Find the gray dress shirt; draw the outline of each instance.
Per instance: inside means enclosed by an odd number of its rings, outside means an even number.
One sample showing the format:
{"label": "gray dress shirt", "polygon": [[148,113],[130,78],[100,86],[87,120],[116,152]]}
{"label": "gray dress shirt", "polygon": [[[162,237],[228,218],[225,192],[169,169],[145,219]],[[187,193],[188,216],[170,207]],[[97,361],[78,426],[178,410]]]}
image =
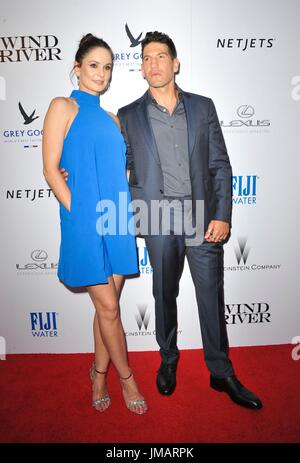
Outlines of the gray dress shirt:
{"label": "gray dress shirt", "polygon": [[171,115],[166,108],[158,104],[149,91],[148,108],[148,112],[162,168],[164,185],[164,196],[175,197],[191,196],[191,184],[189,168],[188,137],[186,115],[181,93],[179,95],[176,105]]}

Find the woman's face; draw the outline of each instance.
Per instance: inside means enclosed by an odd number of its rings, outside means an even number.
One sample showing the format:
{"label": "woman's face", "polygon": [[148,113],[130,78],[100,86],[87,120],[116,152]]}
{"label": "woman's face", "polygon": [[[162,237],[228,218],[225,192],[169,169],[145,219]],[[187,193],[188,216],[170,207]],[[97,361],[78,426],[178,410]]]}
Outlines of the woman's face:
{"label": "woman's face", "polygon": [[97,47],[90,50],[84,57],[81,65],[75,61],[75,72],[79,81],[79,89],[85,91],[94,95],[98,95],[106,90],[111,80],[112,66],[112,59],[109,50],[101,47]]}

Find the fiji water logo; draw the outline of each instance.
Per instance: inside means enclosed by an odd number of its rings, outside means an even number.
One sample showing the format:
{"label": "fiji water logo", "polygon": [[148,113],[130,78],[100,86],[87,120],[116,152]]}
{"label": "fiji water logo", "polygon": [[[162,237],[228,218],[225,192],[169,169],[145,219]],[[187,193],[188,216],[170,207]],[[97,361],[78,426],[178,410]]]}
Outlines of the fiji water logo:
{"label": "fiji water logo", "polygon": [[146,246],[141,246],[139,247],[138,247],[139,267],[140,273],[145,274],[152,274],[153,270],[150,264],[148,251],[147,250]]}
{"label": "fiji water logo", "polygon": [[54,312],[30,312],[31,331],[33,337],[58,337],[57,324],[57,317],[58,313]]}
{"label": "fiji water logo", "polygon": [[256,175],[241,175],[237,176],[232,176],[232,200],[233,204],[238,205],[256,205],[257,195],[257,185],[259,177]]}
{"label": "fiji water logo", "polygon": [[[126,37],[127,41],[127,45],[122,48],[122,50],[117,50],[114,54],[114,67],[121,69],[127,70],[131,72],[140,71],[141,63],[141,52],[140,45],[142,40],[141,39],[143,32],[136,32],[135,27],[129,26],[126,22],[125,27]],[[137,46],[139,48],[137,51]]]}

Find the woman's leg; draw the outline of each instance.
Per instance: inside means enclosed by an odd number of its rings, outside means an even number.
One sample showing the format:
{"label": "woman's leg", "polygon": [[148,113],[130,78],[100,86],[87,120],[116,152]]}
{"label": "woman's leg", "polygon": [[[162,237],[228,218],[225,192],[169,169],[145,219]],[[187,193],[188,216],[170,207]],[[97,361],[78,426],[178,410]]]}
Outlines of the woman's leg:
{"label": "woman's leg", "polygon": [[[96,370],[101,371],[106,371],[108,368],[110,360],[109,354],[103,342],[100,330],[98,317],[96,309],[95,313],[93,325],[94,340],[95,356],[95,366]],[[107,393],[106,385],[106,381],[105,375],[95,373],[93,383],[93,402],[98,399],[104,397]],[[121,291],[123,286],[124,280],[124,276],[120,275],[113,275],[113,278],[118,298],[119,299]],[[104,411],[110,404],[107,402],[105,402],[96,408],[100,410],[100,411]]]}
{"label": "woman's leg", "polygon": [[[120,317],[118,300],[123,281],[121,276],[115,274],[114,278],[110,276],[108,284],[92,286],[88,286],[88,291],[95,307],[98,322],[99,332],[96,325],[95,334],[95,340],[96,362],[96,369],[103,368],[100,371],[107,369],[109,358],[114,364],[118,373],[121,378],[127,378],[130,373],[127,358],[127,351],[125,337]],[[139,391],[132,375],[126,381],[122,381],[123,392],[126,403],[133,401],[144,400]],[[102,395],[105,391],[105,380],[102,375],[98,375],[94,382],[94,386],[100,387]],[[132,411],[143,413],[146,409],[146,404],[138,404],[131,407]]]}

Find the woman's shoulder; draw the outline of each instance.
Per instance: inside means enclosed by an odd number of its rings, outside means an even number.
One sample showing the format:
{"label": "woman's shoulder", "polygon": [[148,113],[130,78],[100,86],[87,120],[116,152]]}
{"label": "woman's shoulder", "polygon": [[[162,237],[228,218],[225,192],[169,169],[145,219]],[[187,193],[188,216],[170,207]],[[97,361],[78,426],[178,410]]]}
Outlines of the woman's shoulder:
{"label": "woman's shoulder", "polygon": [[73,98],[59,96],[53,98],[50,103],[50,107],[60,109],[64,109],[73,108],[76,103]]}
{"label": "woman's shoulder", "polygon": [[53,98],[50,103],[48,112],[58,117],[67,118],[77,111],[77,105],[75,101],[71,98],[58,96]]}

